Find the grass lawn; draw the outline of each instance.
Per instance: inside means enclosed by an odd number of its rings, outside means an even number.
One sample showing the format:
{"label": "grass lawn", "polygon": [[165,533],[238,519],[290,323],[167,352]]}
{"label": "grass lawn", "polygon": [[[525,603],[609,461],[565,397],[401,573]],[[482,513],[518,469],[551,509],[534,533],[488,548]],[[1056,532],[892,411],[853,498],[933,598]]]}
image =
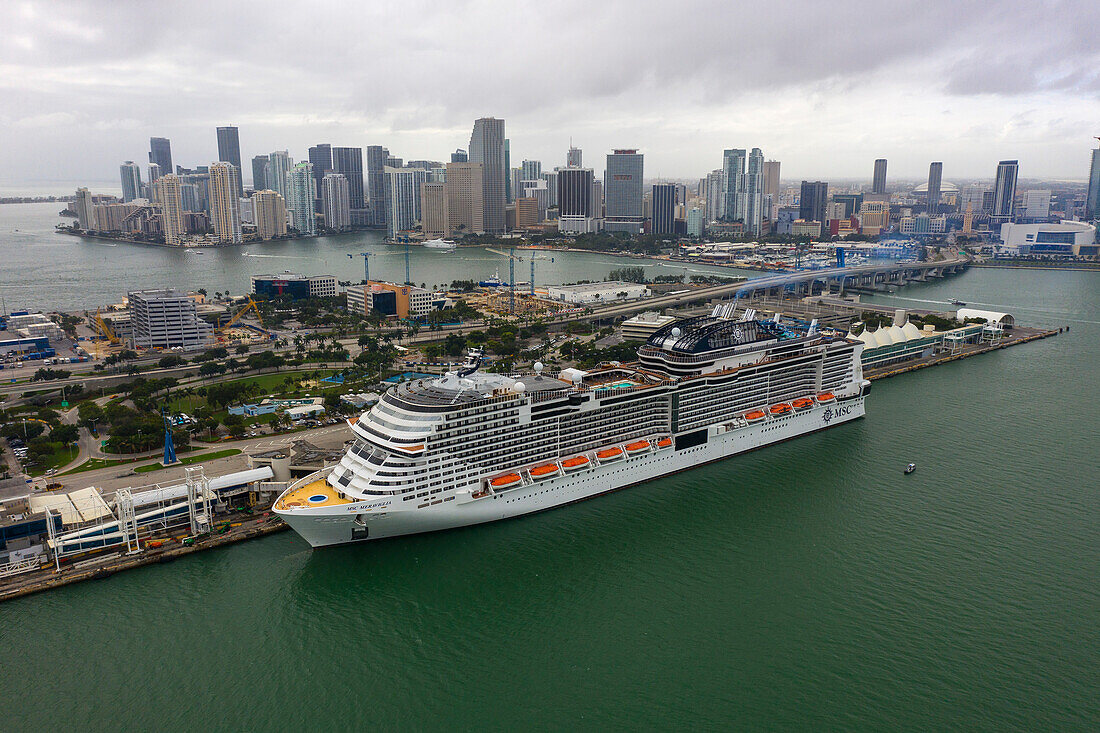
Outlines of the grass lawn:
{"label": "grass lawn", "polygon": [[66,446],[56,452],[41,458],[40,464],[31,468],[28,472],[30,476],[34,477],[43,475],[46,471],[64,465],[72,460],[77,455],[75,446],[71,448]]}
{"label": "grass lawn", "polygon": [[[218,459],[240,454],[242,450],[236,449],[224,449],[226,450],[216,451],[187,456],[183,458],[177,463],[172,465],[172,467],[180,465],[189,465],[205,461]],[[137,467],[133,470],[137,473],[144,473],[162,470],[166,467],[158,463],[154,463]]]}
{"label": "grass lawn", "polygon": [[87,460],[76,467],[59,475],[63,476],[103,468],[112,467],[129,463],[133,463],[144,459],[122,459],[114,460],[93,458]]}

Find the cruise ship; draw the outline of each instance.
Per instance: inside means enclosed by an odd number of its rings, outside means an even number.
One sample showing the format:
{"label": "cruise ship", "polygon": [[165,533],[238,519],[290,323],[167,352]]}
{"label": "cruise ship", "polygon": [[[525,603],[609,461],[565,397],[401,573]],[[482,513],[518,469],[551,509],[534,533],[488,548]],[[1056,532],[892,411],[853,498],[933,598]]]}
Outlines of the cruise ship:
{"label": "cruise ship", "polygon": [[472,351],[463,366],[440,377],[405,382],[388,390],[373,408],[351,423],[355,438],[339,463],[289,485],[272,509],[314,547],[385,538],[494,521],[568,504],[860,418],[870,383],[863,378],[860,359],[863,342],[818,332],[814,323],[807,330],[790,330],[775,320],[760,320],[751,309],[736,318],[732,304],[723,304],[707,315],[670,323],[653,333],[639,350],[636,363],[614,363],[588,371],[568,368],[551,377],[536,363],[533,374],[509,376],[479,371],[481,355]]}

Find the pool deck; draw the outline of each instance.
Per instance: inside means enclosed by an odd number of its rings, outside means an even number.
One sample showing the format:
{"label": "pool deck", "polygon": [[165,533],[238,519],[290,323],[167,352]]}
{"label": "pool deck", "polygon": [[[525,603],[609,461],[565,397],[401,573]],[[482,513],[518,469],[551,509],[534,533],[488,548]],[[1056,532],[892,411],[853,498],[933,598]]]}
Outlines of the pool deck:
{"label": "pool deck", "polygon": [[333,506],[351,503],[349,499],[341,498],[336,492],[325,480],[321,479],[302,486],[289,492],[278,499],[274,508],[278,510],[298,509],[310,507],[318,507]]}

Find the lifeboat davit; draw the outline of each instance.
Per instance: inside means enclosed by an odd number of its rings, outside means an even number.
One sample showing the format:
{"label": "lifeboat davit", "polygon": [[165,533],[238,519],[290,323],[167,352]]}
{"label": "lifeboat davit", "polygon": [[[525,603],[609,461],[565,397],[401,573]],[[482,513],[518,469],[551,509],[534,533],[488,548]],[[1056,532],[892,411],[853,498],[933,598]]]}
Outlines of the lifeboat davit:
{"label": "lifeboat davit", "polygon": [[544,464],[531,468],[529,472],[533,480],[541,480],[554,477],[560,474],[559,466],[555,463],[550,463]]}
{"label": "lifeboat davit", "polygon": [[520,485],[522,483],[522,479],[518,473],[510,473],[495,478],[490,481],[490,486],[495,489],[505,489]]}
{"label": "lifeboat davit", "polygon": [[561,465],[566,472],[579,470],[588,466],[591,461],[587,456],[577,456],[564,460]]}
{"label": "lifeboat davit", "polygon": [[645,440],[641,440],[632,442],[625,445],[626,452],[629,454],[638,454],[648,449],[651,445],[649,441]]}
{"label": "lifeboat davit", "polygon": [[795,410],[803,410],[811,408],[814,404],[813,400],[807,397],[799,398],[792,401],[792,405]]}
{"label": "lifeboat davit", "polygon": [[671,438],[665,437],[658,440],[657,444],[657,448],[660,449],[671,447],[673,442]]}
{"label": "lifeboat davit", "polygon": [[622,449],[618,447],[614,447],[606,449],[597,452],[596,457],[602,462],[606,462],[620,459],[623,455]]}
{"label": "lifeboat davit", "polygon": [[792,408],[790,404],[786,403],[778,403],[770,407],[769,410],[771,414],[777,416],[786,414],[791,412]]}
{"label": "lifeboat davit", "polygon": [[754,410],[749,412],[744,415],[745,419],[750,423],[758,422],[766,418],[766,413],[762,410]]}
{"label": "lifeboat davit", "polygon": [[816,398],[819,403],[827,403],[836,401],[835,395],[831,392],[823,392],[818,394]]}

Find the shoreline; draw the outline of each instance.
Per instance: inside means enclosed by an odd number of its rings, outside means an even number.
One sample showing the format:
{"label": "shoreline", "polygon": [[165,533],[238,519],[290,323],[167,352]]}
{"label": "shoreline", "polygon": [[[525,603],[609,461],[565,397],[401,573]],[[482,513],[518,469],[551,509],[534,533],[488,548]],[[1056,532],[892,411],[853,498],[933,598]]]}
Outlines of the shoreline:
{"label": "shoreline", "polygon": [[249,246],[271,242],[306,240],[333,237],[337,237],[379,230],[369,229],[361,229],[323,234],[288,236],[264,240],[260,240],[237,243],[191,243],[176,245],[170,245],[165,243],[145,240],[139,240],[124,236],[116,237],[111,237],[98,234],[93,234],[80,230],[75,231],[64,228],[55,228],[55,232],[65,235],[111,242],[150,246],[173,250],[202,249],[216,249]]}
{"label": "shoreline", "polygon": [[1100,271],[1100,262],[1083,262],[1078,264],[1068,263],[1038,263],[1020,262],[1014,263],[1010,261],[1006,262],[986,261],[982,262],[973,262],[971,266],[992,269],[1026,269],[1050,271]]}

